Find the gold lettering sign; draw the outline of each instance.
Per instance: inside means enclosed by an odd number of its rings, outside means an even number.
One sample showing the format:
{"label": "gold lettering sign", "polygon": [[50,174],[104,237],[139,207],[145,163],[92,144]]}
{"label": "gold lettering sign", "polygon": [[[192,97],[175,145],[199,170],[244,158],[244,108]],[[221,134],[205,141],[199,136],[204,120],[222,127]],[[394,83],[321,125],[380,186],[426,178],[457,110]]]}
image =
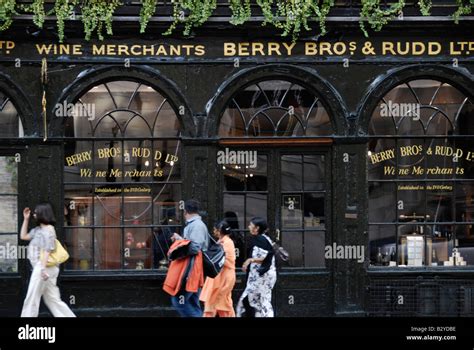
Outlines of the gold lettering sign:
{"label": "gold lettering sign", "polygon": [[[94,177],[98,178],[115,177],[161,177],[165,174],[161,166],[174,166],[179,161],[179,157],[173,154],[165,153],[159,150],[154,150],[144,147],[133,147],[129,150],[125,150],[124,157],[125,162],[131,161],[132,158],[137,159],[143,159],[147,161],[143,162],[148,169],[128,169],[124,171],[120,168],[113,168],[106,170],[96,170],[94,174],[92,169],[87,167],[83,167],[79,169],[79,173],[80,177]],[[91,160],[93,155],[98,159],[110,159],[119,158],[123,155],[120,147],[105,147],[96,149],[95,155],[92,151],[85,151],[65,157],[65,164],[67,167],[80,165]],[[154,166],[151,162],[155,162]]]}
{"label": "gold lettering sign", "polygon": [[94,56],[117,57],[246,57],[266,57],[295,56],[318,57],[324,58],[333,56],[338,57],[372,57],[376,56],[399,57],[411,56],[415,57],[444,55],[453,56],[470,56],[474,50],[474,41],[464,40],[446,41],[442,40],[354,40],[322,41],[288,42],[266,41],[215,41],[211,43],[183,43],[178,41],[166,42],[162,41],[149,43],[128,42],[124,43],[91,43],[83,42],[66,44],[50,43],[37,43],[33,44],[26,42],[18,43],[12,40],[0,40],[0,55],[11,55],[20,48],[25,55],[54,56]]}
{"label": "gold lettering sign", "polygon": [[383,176],[423,176],[428,175],[432,176],[457,175],[465,175],[465,170],[462,166],[458,166],[460,161],[474,162],[474,152],[461,149],[449,146],[439,146],[429,147],[425,149],[423,145],[400,146],[397,153],[394,148],[375,153],[369,152],[368,157],[370,164],[377,165],[386,161],[393,161],[398,157],[401,159],[408,157],[412,157],[416,156],[421,157],[438,157],[449,158],[453,165],[452,167],[432,166],[427,168],[416,164],[406,167],[385,164],[383,167]]}

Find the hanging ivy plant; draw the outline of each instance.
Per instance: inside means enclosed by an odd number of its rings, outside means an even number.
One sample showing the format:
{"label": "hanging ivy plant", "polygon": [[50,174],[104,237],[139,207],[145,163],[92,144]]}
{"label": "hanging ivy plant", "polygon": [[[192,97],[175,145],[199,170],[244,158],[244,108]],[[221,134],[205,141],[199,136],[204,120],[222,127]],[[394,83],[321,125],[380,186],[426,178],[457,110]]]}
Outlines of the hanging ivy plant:
{"label": "hanging ivy plant", "polygon": [[229,5],[232,12],[232,16],[230,22],[231,24],[236,25],[240,25],[244,23],[250,19],[251,15],[251,7],[250,0],[230,0],[230,1]]}
{"label": "hanging ivy plant", "polygon": [[113,35],[112,26],[113,13],[122,3],[118,0],[83,0],[81,8],[82,14],[81,18],[84,25],[85,39],[89,40],[94,32],[97,32],[97,35],[100,40],[104,39],[103,33],[104,25],[107,35]]}
{"label": "hanging ivy plant", "polygon": [[41,27],[42,29],[45,18],[46,15],[44,5],[44,0],[35,0],[30,4],[20,4],[19,3],[18,8],[28,13],[34,14],[33,15],[33,23],[39,27],[40,29]]}
{"label": "hanging ivy plant", "polygon": [[157,2],[157,0],[142,0],[142,7],[140,13],[140,33],[144,33],[146,29],[148,23],[150,19],[154,14],[156,10]]}
{"label": "hanging ivy plant", "polygon": [[2,31],[8,28],[9,28],[13,21],[13,17],[16,13],[15,9],[16,1],[14,0],[4,0],[0,5],[0,31]]}
{"label": "hanging ivy plant", "polygon": [[322,0],[318,1],[310,0],[290,0],[285,3],[283,2],[278,2],[277,7],[277,18],[285,18],[284,22],[280,25],[276,24],[277,27],[281,27],[283,30],[282,36],[286,36],[291,34],[294,42],[299,36],[302,28],[309,31],[311,29],[308,24],[309,20],[314,19],[319,22],[320,30],[323,36],[326,32],[326,18],[330,10],[334,5],[334,0]]}
{"label": "hanging ivy plant", "polygon": [[360,15],[360,26],[365,36],[368,37],[367,31],[365,27],[365,22],[367,21],[372,29],[376,31],[380,31],[384,25],[385,25],[392,19],[397,16],[401,14],[404,6],[405,6],[405,0],[398,0],[398,2],[390,4],[391,5],[387,8],[382,9],[380,5],[380,0],[366,0],[362,2],[362,7]]}
{"label": "hanging ivy plant", "polygon": [[454,14],[453,13],[453,18],[455,23],[458,24],[459,18],[462,15],[468,15],[472,12],[472,8],[474,5],[474,0],[456,0],[457,5],[458,7]]}
{"label": "hanging ivy plant", "polygon": [[184,23],[185,27],[183,33],[184,36],[189,36],[192,29],[205,23],[217,7],[217,0],[172,0],[173,5],[173,13],[174,21],[168,30],[163,34],[168,35],[172,33],[179,23]]}
{"label": "hanging ivy plant", "polygon": [[54,8],[54,12],[56,16],[57,20],[58,34],[60,42],[63,42],[64,36],[65,20],[70,19],[74,14],[74,7],[78,4],[78,0],[56,0]]}
{"label": "hanging ivy plant", "polygon": [[431,10],[432,4],[431,0],[419,0],[418,3],[421,13],[425,16],[429,16]]}
{"label": "hanging ivy plant", "polygon": [[[107,34],[112,35],[112,25],[113,15],[117,8],[122,5],[120,0],[56,0],[51,11],[45,12],[45,0],[33,0],[31,4],[18,3],[14,0],[0,0],[0,32],[9,28],[18,9],[33,14],[33,21],[38,27],[42,27],[46,16],[55,15],[57,19],[58,35],[61,43],[64,38],[65,21],[73,16],[76,5],[81,7],[81,19],[84,25],[85,39],[89,40],[95,32],[101,41],[104,37],[104,29]],[[335,0],[255,0],[256,4],[260,9],[263,17],[262,25],[271,25],[281,30],[283,36],[291,36],[293,40],[297,39],[303,30],[311,30],[309,23],[314,20],[319,22],[319,28],[322,36],[326,33],[326,19],[330,11],[335,5]],[[217,0],[171,0],[174,20],[164,35],[172,33],[180,23],[184,25],[183,35],[188,36],[193,28],[200,26],[207,21],[217,7]],[[360,26],[365,36],[368,36],[366,25],[368,24],[372,30],[378,31],[393,18],[401,14],[405,5],[405,0],[396,0],[388,4],[384,1],[378,0],[361,0],[360,21]],[[229,0],[229,5],[232,15],[229,22],[234,25],[242,25],[252,17],[251,5],[253,0]],[[140,21],[140,32],[144,33],[151,17],[155,14],[158,0],[141,0]],[[457,9],[452,15],[456,24],[461,16],[470,14],[474,5],[474,0],[456,0]],[[422,15],[430,15],[433,0],[417,0]]]}

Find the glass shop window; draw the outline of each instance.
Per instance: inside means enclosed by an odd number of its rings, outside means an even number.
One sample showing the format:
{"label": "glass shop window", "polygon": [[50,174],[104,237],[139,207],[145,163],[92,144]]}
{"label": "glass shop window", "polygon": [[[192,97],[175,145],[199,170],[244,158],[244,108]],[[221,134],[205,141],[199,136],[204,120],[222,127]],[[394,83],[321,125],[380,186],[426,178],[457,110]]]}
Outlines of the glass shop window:
{"label": "glass shop window", "polygon": [[179,204],[181,197],[181,163],[180,124],[174,109],[167,98],[150,86],[135,81],[112,81],[98,84],[87,91],[75,102],[72,117],[67,118],[64,161],[64,231],[71,258],[66,265],[67,270],[135,270],[167,268],[165,256],[169,245],[169,233],[180,232],[182,220]]}
{"label": "glass shop window", "polygon": [[[2,224],[0,226],[0,273],[18,273],[18,258],[26,255],[26,246],[18,247],[18,231],[19,233],[18,218],[18,158],[14,155],[0,155],[0,220]],[[0,139],[5,138],[16,138],[23,137],[23,127],[17,110],[10,98],[6,95],[0,92]]]}
{"label": "glass shop window", "polygon": [[472,101],[455,87],[437,80],[421,79],[399,84],[383,97],[374,111],[369,126],[370,138],[367,159],[369,178],[369,245],[371,265],[407,267],[414,266],[450,266],[460,268],[474,264],[474,135],[474,113]]}

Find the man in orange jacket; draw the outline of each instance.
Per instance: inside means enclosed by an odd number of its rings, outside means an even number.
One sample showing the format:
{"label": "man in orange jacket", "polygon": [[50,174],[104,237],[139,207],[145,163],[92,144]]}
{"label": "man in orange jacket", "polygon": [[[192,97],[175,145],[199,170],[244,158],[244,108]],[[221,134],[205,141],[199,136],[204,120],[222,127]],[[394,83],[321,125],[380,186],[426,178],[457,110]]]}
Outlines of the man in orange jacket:
{"label": "man in orange jacket", "polygon": [[[192,281],[197,282],[198,284],[198,288],[196,292],[194,287],[188,291],[188,282],[186,286],[180,285],[181,292],[171,298],[172,304],[181,317],[202,317],[202,311],[199,299],[200,290],[203,284],[203,276],[202,272],[203,268],[202,263],[202,253],[199,251],[194,260],[194,266],[196,266],[196,270],[191,270]],[[183,235],[185,240],[189,240],[195,243],[201,251],[207,249],[209,240],[209,234],[206,226],[198,213],[200,208],[200,203],[196,200],[190,200],[185,201],[184,215],[186,222]],[[174,241],[184,239],[175,232],[171,239]],[[199,271],[201,271],[201,275],[199,277]]]}

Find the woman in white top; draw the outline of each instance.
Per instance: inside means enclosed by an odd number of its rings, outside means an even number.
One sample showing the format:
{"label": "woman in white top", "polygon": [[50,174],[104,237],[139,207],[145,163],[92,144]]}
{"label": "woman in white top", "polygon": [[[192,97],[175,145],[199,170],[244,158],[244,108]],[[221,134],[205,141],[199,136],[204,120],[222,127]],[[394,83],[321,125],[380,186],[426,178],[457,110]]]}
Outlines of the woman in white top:
{"label": "woman in white top", "polygon": [[30,241],[28,248],[28,258],[33,268],[29,284],[27,293],[22,310],[21,317],[38,317],[40,302],[42,296],[46,305],[55,317],[76,317],[68,305],[61,300],[59,289],[56,285],[60,267],[56,266],[47,267],[47,261],[50,253],[55,250],[56,233],[54,228],[55,220],[52,208],[49,203],[43,203],[36,206],[33,216],[39,224],[28,233],[28,226],[31,213],[30,208],[25,208],[23,211],[24,220],[21,228],[20,239]]}

